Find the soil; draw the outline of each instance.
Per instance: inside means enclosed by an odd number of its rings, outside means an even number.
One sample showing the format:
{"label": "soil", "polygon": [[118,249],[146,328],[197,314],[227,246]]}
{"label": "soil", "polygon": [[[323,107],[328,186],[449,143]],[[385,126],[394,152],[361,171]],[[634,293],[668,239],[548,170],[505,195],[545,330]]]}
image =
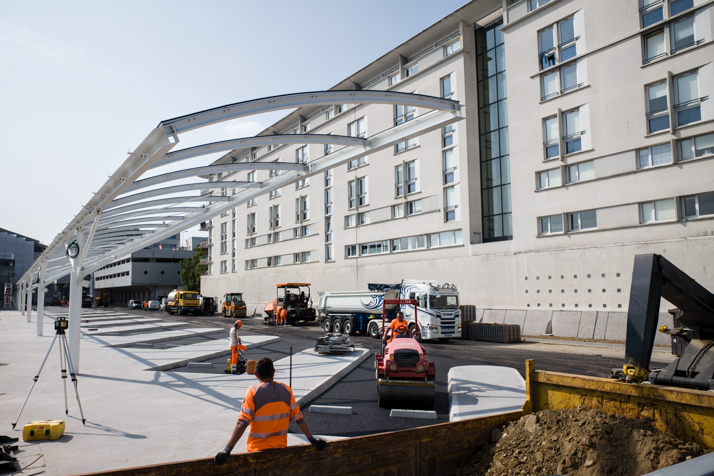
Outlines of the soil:
{"label": "soil", "polygon": [[705,452],[697,444],[684,442],[659,431],[653,427],[650,418],[635,420],[578,407],[574,409],[553,411],[545,410],[524,417],[492,432],[493,444],[486,445],[454,472],[458,476],[542,475],[595,476],[636,476],[646,474],[698,456]]}

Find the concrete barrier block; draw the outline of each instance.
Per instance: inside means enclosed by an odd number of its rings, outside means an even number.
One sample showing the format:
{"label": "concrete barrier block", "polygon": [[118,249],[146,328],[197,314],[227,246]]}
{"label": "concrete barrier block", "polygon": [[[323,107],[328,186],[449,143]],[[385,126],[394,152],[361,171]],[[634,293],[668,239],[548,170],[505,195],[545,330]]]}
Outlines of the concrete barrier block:
{"label": "concrete barrier block", "polygon": [[554,336],[565,337],[578,337],[581,313],[578,311],[554,311],[552,318],[552,333]]}
{"label": "concrete barrier block", "polygon": [[308,412],[339,414],[352,414],[353,410],[351,406],[341,406],[319,405],[311,405]]}
{"label": "concrete barrier block", "polygon": [[595,326],[597,317],[597,311],[581,311],[580,323],[577,337],[583,339],[593,339],[594,334],[595,330]]}
{"label": "concrete barrier block", "polygon": [[607,323],[605,336],[605,340],[620,341],[624,342],[626,340],[627,322],[627,314],[620,312],[608,312]]}
{"label": "concrete barrier block", "polygon": [[414,418],[421,419],[437,419],[438,417],[436,412],[432,410],[421,410],[399,409],[392,409],[390,413],[390,417]]}
{"label": "concrete barrier block", "polygon": [[453,422],[478,417],[483,417],[496,414],[520,410],[526,398],[525,389],[525,382],[517,370],[504,367],[480,365],[472,366],[457,366],[450,369],[447,376],[447,385],[450,405],[449,420]]}
{"label": "concrete barrier block", "polygon": [[552,318],[552,311],[541,311],[529,310],[527,312],[522,334],[525,335],[545,335]]}
{"label": "concrete barrier block", "polygon": [[487,323],[497,323],[502,324],[504,321],[506,313],[506,310],[496,309],[486,309],[482,318],[482,322]]}
{"label": "concrete barrier block", "polygon": [[596,319],[594,331],[593,335],[593,339],[598,340],[605,340],[605,334],[607,326],[607,322],[608,314],[607,312],[596,311]]}
{"label": "concrete barrier block", "polygon": [[523,328],[525,321],[526,311],[518,310],[507,310],[504,321],[504,324],[516,324]]}

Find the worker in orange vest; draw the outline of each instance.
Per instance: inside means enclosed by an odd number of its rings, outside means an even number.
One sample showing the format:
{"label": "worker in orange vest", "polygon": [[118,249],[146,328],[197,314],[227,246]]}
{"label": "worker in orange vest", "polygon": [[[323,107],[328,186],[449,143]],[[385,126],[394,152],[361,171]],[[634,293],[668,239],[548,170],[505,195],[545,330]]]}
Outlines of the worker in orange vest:
{"label": "worker in orange vest", "polygon": [[234,374],[238,374],[238,361],[240,353],[238,346],[242,344],[241,340],[237,333],[242,326],[242,320],[236,320],[233,327],[229,330],[230,345],[232,354],[231,373]]}
{"label": "worker in orange vest", "polygon": [[[403,312],[399,311],[397,314],[396,319],[391,322],[385,331],[383,337],[383,341],[387,343],[391,342],[397,333],[409,333],[407,320],[406,322]],[[391,330],[391,337],[387,341],[387,335]]]}
{"label": "worker in orange vest", "polygon": [[255,373],[260,383],[248,388],[241,407],[241,411],[229,441],[223,450],[215,455],[214,461],[219,465],[224,464],[233,448],[249,426],[250,428],[247,443],[247,451],[252,452],[286,447],[289,422],[292,419],[309,440],[311,444],[321,451],[328,445],[324,440],[313,437],[289,386],[273,380],[275,372],[272,359],[262,358],[256,362]]}

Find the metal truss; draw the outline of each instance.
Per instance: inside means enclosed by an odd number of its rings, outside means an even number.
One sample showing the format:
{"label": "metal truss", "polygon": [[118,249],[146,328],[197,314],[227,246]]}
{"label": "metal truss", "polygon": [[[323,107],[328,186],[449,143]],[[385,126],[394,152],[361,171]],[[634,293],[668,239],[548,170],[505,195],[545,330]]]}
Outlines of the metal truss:
{"label": "metal truss", "polygon": [[[44,264],[44,279],[35,286],[43,286],[72,272],[75,281],[116,260],[208,220],[259,196],[338,166],[463,119],[461,104],[456,101],[424,95],[383,91],[320,91],[277,96],[232,104],[161,122],[145,139],[57,236],[19,282],[24,282]],[[320,134],[274,134],[216,142],[174,151],[182,133],[254,114],[310,106],[332,104],[379,104],[415,106],[429,111],[410,121],[367,138]],[[269,145],[280,146],[288,144],[330,144],[344,147],[330,154],[305,163],[271,162],[238,162],[237,158],[250,148]],[[276,170],[282,173],[263,182],[225,181],[169,185],[175,181],[220,174],[224,175],[243,170]],[[150,173],[164,166],[186,160],[202,158],[207,162],[203,165],[157,175]],[[75,240],[83,244],[80,263],[73,264],[65,254],[65,246]],[[215,156],[218,152],[224,154],[218,164]]]}

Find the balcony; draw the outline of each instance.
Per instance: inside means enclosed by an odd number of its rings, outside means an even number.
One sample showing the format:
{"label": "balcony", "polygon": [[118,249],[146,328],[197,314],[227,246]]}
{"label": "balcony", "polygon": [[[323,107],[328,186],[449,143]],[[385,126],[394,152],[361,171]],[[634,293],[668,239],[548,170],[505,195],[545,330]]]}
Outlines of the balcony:
{"label": "balcony", "polygon": [[206,265],[210,263],[211,263],[211,259],[210,255],[205,255],[207,256],[201,256],[199,262],[199,264]]}

